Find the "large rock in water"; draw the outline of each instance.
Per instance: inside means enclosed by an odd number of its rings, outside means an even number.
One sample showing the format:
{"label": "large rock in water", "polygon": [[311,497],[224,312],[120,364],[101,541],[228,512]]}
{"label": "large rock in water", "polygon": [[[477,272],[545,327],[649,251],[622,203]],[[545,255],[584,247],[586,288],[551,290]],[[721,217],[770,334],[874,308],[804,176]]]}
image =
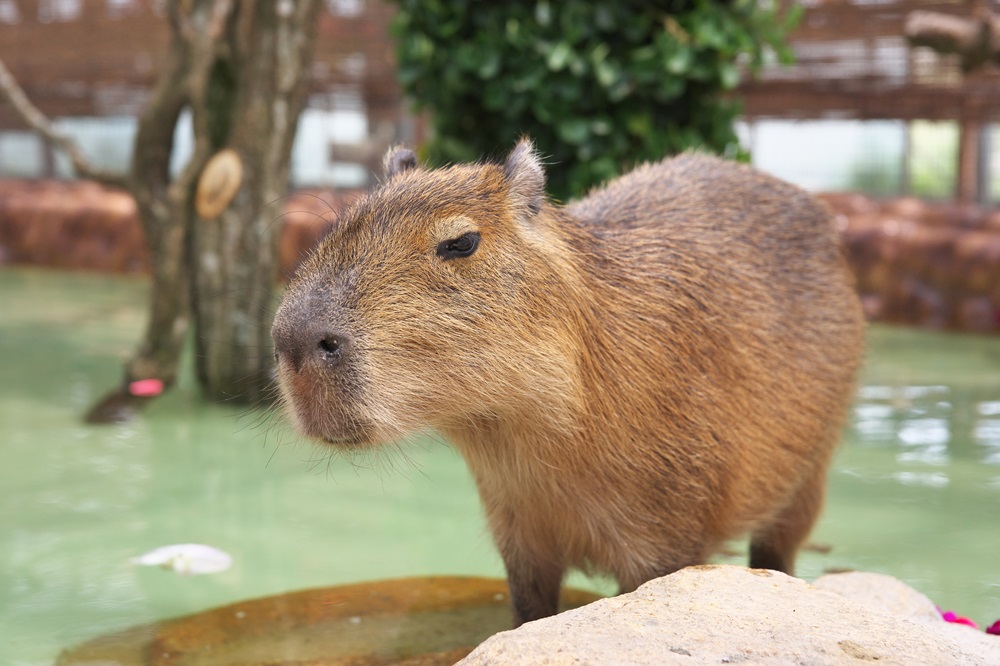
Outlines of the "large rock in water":
{"label": "large rock in water", "polygon": [[607,599],[495,635],[474,650],[461,664],[542,664],[554,666],[564,664],[784,664],[807,665],[846,664],[911,665],[1000,664],[1000,638],[970,628],[944,622],[924,596],[891,577],[874,574],[835,574],[822,577],[812,585],[781,573],[730,566],[694,566],[643,585],[635,592]]}
{"label": "large rock in water", "polygon": [[[451,666],[489,636],[512,626],[506,580],[470,577],[419,577],[310,589],[233,603],[190,615],[133,627],[97,637],[62,652],[55,666],[385,666],[392,664],[411,666]],[[566,588],[562,590],[562,608],[575,608],[598,598],[592,593]]]}

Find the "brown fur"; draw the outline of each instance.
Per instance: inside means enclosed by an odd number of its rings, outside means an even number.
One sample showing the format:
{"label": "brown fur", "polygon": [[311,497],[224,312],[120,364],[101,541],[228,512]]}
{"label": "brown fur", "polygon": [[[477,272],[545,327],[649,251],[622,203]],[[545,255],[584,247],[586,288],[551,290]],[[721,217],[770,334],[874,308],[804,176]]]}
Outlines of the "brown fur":
{"label": "brown fur", "polygon": [[[695,153],[645,166],[564,208],[545,201],[543,170],[530,142],[523,141],[503,164],[461,165],[431,172],[418,167],[407,150],[387,156],[388,181],[344,214],[338,229],[320,245],[290,286],[274,322],[279,374],[290,414],[301,432],[352,450],[393,440],[429,426],[444,434],[465,457],[476,481],[491,529],[507,567],[516,623],[554,614],[564,572],[571,567],[614,575],[624,591],[707,558],[731,539],[751,533],[750,564],[791,572],[795,554],[821,510],[826,470],[849,402],[862,345],[862,317],[828,212],[801,190],[739,165]],[[470,257],[443,259],[435,253],[440,243],[472,231],[481,234],[480,246]]]}

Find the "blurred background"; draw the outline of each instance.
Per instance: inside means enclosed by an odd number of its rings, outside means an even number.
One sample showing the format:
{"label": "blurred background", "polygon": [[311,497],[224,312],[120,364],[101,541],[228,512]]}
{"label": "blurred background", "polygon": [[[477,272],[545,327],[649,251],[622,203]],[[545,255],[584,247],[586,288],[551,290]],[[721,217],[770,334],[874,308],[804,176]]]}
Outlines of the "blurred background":
{"label": "blurred background", "polygon": [[[992,280],[1000,249],[984,235],[968,234],[957,246],[952,229],[982,231],[1000,226],[992,211],[1000,198],[1000,130],[997,123],[1000,76],[991,56],[972,64],[954,42],[939,51],[907,41],[907,20],[915,13],[937,13],[976,23],[978,15],[996,10],[996,3],[967,0],[807,0],[779,3],[777,17],[794,13],[786,41],[750,23],[741,37],[763,41],[752,48],[716,49],[710,56],[733,59],[744,75],[713,85],[741,105],[733,112],[737,146],[699,127],[694,138],[671,140],[689,130],[656,122],[638,132],[647,152],[633,150],[604,171],[598,162],[610,153],[595,130],[585,139],[571,136],[578,124],[508,119],[507,136],[554,125],[558,137],[541,143],[554,165],[586,162],[598,170],[555,192],[564,199],[636,161],[694,146],[741,153],[757,167],[828,197],[845,225],[845,235],[871,317],[967,330],[996,331],[1000,325],[996,294],[961,283]],[[447,11],[403,2],[409,27],[396,25],[405,66],[399,71],[391,27],[399,11],[394,4],[369,0],[333,0],[321,3],[315,47],[308,70],[308,95],[295,133],[288,184],[291,191],[321,189],[333,208],[378,181],[382,153],[395,142],[421,147],[430,158],[475,159],[507,149],[510,141],[470,142],[448,152],[452,137],[435,129],[434,104],[455,135],[477,106],[453,111],[462,95],[491,82],[480,74],[450,98],[431,94],[434,61],[413,52],[434,41],[417,31],[436,21],[448,23]],[[0,3],[0,55],[27,95],[64,135],[71,137],[95,168],[126,173],[138,120],[171,42],[162,1],[6,0]],[[6,223],[0,230],[0,261],[133,272],[148,270],[144,240],[127,225],[114,231],[122,240],[98,243],[99,229],[79,230],[127,210],[127,203],[90,199],[73,220],[46,214],[46,223],[26,222],[32,210],[54,206],[61,195],[81,196],[70,184],[51,181],[75,176],[69,158],[28,128],[11,105],[0,106],[0,177],[18,180],[1,183]],[[282,261],[287,271],[315,239],[314,226],[294,214],[286,220]],[[191,157],[193,137],[187,110],[177,124],[170,164],[176,173]],[[542,88],[559,73],[560,42],[549,41],[539,51],[538,66],[555,75],[533,82]],[[547,15],[549,2],[524,3],[527,21]],[[876,260],[884,265],[902,262],[891,280],[871,267]],[[462,44],[462,37],[441,32],[436,43]],[[320,213],[322,207],[298,201],[288,208]],[[52,229],[45,242],[39,241],[38,223]],[[488,76],[501,79],[510,74],[497,67]],[[774,54],[777,43],[787,43],[788,54]],[[574,104],[590,95],[585,90],[572,94]],[[30,189],[30,205],[17,195]],[[573,75],[585,81],[597,71]],[[559,106],[549,95],[542,106]],[[939,272],[960,284],[946,284]],[[480,118],[475,132],[486,133]]]}
{"label": "blurred background", "polygon": [[[834,212],[870,326],[866,366],[831,481],[828,507],[799,568],[807,580],[829,570],[864,569],[895,575],[941,604],[986,625],[1000,617],[997,512],[1000,502],[1000,133],[1000,3],[990,0],[837,0],[627,3],[314,0],[304,39],[301,109],[277,184],[256,194],[253,130],[206,131],[198,104],[186,98],[177,103],[158,186],[144,190],[132,157],[158,81],[195,28],[210,25],[210,0],[0,0],[0,60],[55,134],[76,144],[90,171],[109,176],[96,183],[30,124],[8,92],[0,101],[0,650],[0,663],[50,664],[62,650],[96,635],[248,598],[319,585],[432,574],[503,575],[461,458],[430,436],[383,457],[349,462],[298,440],[276,414],[259,408],[269,381],[267,325],[284,279],[333,223],[341,207],[378,183],[385,149],[404,142],[433,164],[501,155],[522,131],[534,135],[548,158],[553,197],[572,198],[637,162],[695,147],[741,159],[819,195]],[[234,555],[230,571],[193,578],[132,566],[128,559],[163,544],[208,543]],[[180,204],[189,237],[170,271],[141,195],[174,182],[193,195]],[[193,194],[212,155],[234,146],[244,162],[239,192],[222,214],[196,209]],[[203,256],[234,256],[213,220],[267,261],[254,287],[258,300],[236,296],[247,273],[218,275]],[[265,33],[266,20],[236,16],[221,62]],[[213,361],[244,330],[258,331],[237,360]],[[283,27],[309,2],[284,1],[267,5]],[[162,379],[163,399],[135,394],[135,380]],[[176,359],[150,366],[149,347],[163,342]],[[610,594],[608,582],[574,575],[572,584]],[[191,294],[190,301],[165,305],[163,294]],[[112,424],[87,426],[84,415]],[[176,330],[172,344],[155,336]]]}
{"label": "blurred background", "polygon": [[[858,191],[881,196],[913,195],[934,200],[960,199],[990,204],[1000,199],[1000,133],[997,129],[996,102],[1000,84],[993,70],[963,74],[960,57],[909,46],[904,31],[907,15],[919,9],[971,16],[975,1],[875,0],[804,0],[802,17],[788,38],[795,55],[795,64],[767,66],[756,80],[743,80],[736,93],[743,101],[740,135],[755,164],[814,191]],[[137,115],[146,100],[168,46],[169,32],[157,2],[126,0],[88,2],[68,0],[0,1],[0,46],[4,60],[34,102],[75,139],[98,166],[126,171]],[[388,29],[395,12],[393,4],[369,0],[329,0],[320,15],[318,40],[310,74],[310,96],[299,127],[293,158],[293,187],[365,188],[375,182],[384,148],[395,142],[420,143],[425,137],[423,120],[413,115],[397,80],[393,41]],[[69,162],[28,129],[10,107],[0,110],[0,172],[4,177],[65,178],[73,176]],[[191,148],[181,143],[173,160],[180,165]]]}

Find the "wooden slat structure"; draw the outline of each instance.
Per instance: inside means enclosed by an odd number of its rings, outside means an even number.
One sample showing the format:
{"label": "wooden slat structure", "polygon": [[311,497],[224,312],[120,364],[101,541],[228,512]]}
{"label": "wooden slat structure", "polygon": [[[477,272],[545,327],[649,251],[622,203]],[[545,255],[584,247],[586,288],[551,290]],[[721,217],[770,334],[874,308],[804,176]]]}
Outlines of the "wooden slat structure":
{"label": "wooden slat structure", "polygon": [[[51,118],[133,116],[141,110],[168,46],[169,36],[160,0],[0,0],[0,56],[38,107]],[[312,83],[311,107],[332,110],[347,108],[362,110],[368,117],[370,141],[359,145],[328,147],[337,161],[355,161],[372,170],[387,145],[400,138],[404,101],[395,80],[393,47],[386,30],[393,14],[391,6],[379,0],[327,0],[321,15]],[[8,105],[0,103],[0,131],[26,128]]]}
{"label": "wooden slat structure", "polygon": [[966,17],[985,11],[1000,13],[999,0],[812,0],[799,3],[805,6],[804,18],[790,39],[797,59],[793,66],[768,68],[758,80],[746,82],[739,90],[747,119],[823,119],[956,121],[961,131],[956,199],[969,202],[983,199],[981,169],[983,161],[980,138],[983,126],[1000,121],[1000,68],[991,65],[970,73],[963,73],[958,55],[941,55],[927,48],[911,48],[904,37],[904,23],[912,11],[930,11]]}
{"label": "wooden slat structure", "polygon": [[[945,120],[958,122],[962,130],[957,198],[969,202],[981,197],[981,128],[1000,119],[1000,71],[994,66],[963,74],[957,56],[943,56],[925,48],[911,49],[904,38],[904,22],[910,13],[921,9],[966,17],[985,10],[1000,14],[1000,0],[798,0],[805,10],[803,20],[791,38],[797,61],[792,67],[771,67],[739,89],[748,120],[769,119]],[[0,54],[33,100],[49,116],[132,116],[141,109],[169,40],[159,0],[0,0]],[[384,0],[327,0],[321,19],[310,106],[323,109],[354,108],[367,114],[370,137],[362,144],[328,146],[330,160],[359,163],[372,173],[386,145],[401,139],[413,140],[414,122],[406,112],[401,92],[394,78],[393,46],[387,30],[394,9]],[[0,131],[24,128],[11,109],[0,103]]]}
{"label": "wooden slat structure", "polygon": [[768,68],[758,80],[745,83],[740,89],[748,118],[818,118],[959,120],[994,121],[1000,113],[1000,70],[991,69],[963,75],[957,55],[941,55],[925,48],[910,49],[904,36],[904,23],[910,12],[921,10],[969,16],[977,3],[973,0],[947,2],[919,0],[816,0],[808,3],[802,22],[790,39],[797,59],[793,66]]}

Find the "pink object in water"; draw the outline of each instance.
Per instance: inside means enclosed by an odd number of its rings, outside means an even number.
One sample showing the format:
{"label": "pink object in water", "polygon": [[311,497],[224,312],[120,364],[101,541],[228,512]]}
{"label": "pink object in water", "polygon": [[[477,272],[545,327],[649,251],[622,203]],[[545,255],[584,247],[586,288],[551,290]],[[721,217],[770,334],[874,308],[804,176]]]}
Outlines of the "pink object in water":
{"label": "pink object in water", "polygon": [[1000,619],[997,620],[985,630],[987,634],[1000,635]]}
{"label": "pink object in water", "polygon": [[128,386],[128,391],[131,395],[139,397],[154,397],[162,393],[164,389],[164,384],[162,380],[154,378],[144,379],[131,382]]}
{"label": "pink object in water", "polygon": [[941,611],[942,618],[947,622],[951,623],[960,624],[974,628],[978,628],[978,625],[972,620],[962,616],[958,616],[954,611]]}

